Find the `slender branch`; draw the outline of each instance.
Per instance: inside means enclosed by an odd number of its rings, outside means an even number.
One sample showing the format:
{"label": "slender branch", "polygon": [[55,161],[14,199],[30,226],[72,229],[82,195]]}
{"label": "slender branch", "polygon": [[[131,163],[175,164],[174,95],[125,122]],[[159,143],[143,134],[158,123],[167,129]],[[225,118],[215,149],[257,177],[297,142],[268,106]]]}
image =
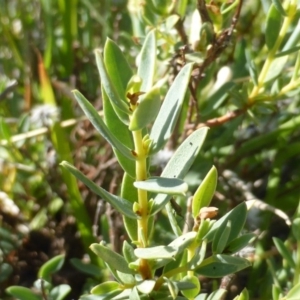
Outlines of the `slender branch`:
{"label": "slender branch", "polygon": [[[147,191],[138,189],[138,199],[139,213],[141,218],[138,221],[138,246],[143,248],[148,246],[148,221],[149,217],[148,212],[148,196]],[[147,154],[144,148],[142,138],[143,138],[141,130],[137,130],[132,132],[133,139],[135,147],[134,151],[136,156],[136,181],[143,181],[147,179]],[[139,271],[143,279],[152,279],[152,274],[151,269],[147,260],[145,259],[141,259],[139,265]]]}
{"label": "slender branch", "polygon": [[253,206],[261,210],[268,211],[272,212],[285,221],[288,226],[291,226],[291,221],[287,214],[286,214],[281,210],[274,207],[264,202],[256,197],[251,191],[248,185],[233,172],[230,170],[224,170],[222,174],[224,178],[226,178],[231,186],[235,187],[238,190],[242,192],[244,197],[245,197],[246,202],[248,210],[249,209]]}
{"label": "slender branch", "polygon": [[[242,109],[237,109],[233,111],[229,112],[224,115],[220,117],[211,119],[206,121],[207,122],[199,123],[196,128],[196,129],[207,126],[210,127],[216,127],[228,122],[232,120],[245,113],[249,107],[248,106]],[[188,134],[188,135],[192,133],[192,130],[194,130],[194,124],[190,124],[186,125],[185,129],[189,131]]]}
{"label": "slender branch", "polygon": [[[148,200],[147,191],[138,188],[138,193],[139,213],[141,217],[138,221],[138,236],[140,247],[144,247],[148,246],[144,244],[148,239]],[[147,179],[146,153],[143,147],[142,138],[142,134],[141,129],[137,131],[133,131],[133,138],[135,146],[136,160],[136,181],[143,181]]]}

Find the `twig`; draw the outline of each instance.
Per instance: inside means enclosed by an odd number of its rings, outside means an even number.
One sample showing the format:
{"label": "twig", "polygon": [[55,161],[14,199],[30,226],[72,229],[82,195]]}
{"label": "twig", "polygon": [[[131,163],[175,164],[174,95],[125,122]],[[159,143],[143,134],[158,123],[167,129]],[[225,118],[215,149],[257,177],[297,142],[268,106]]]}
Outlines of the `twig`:
{"label": "twig", "polygon": [[[202,23],[209,23],[213,32],[213,37],[210,46],[207,51],[205,60],[199,66],[194,69],[198,71],[197,77],[195,75],[190,83],[189,87],[191,94],[191,104],[189,108],[188,113],[187,124],[195,123],[196,122],[192,122],[192,118],[194,109],[196,109],[197,118],[196,123],[199,123],[199,114],[197,106],[198,101],[197,100],[196,92],[201,80],[204,78],[204,73],[207,67],[218,58],[228,45],[238,21],[240,14],[242,6],[243,0],[240,0],[238,6],[232,19],[230,27],[224,30],[217,36],[214,30],[213,24],[210,18],[207,10],[205,0],[198,0],[197,5],[198,10],[201,18]],[[223,124],[243,113],[245,111],[236,110],[236,111],[229,113],[222,117],[208,121],[202,124],[198,124],[197,128],[204,126],[210,126],[208,127],[217,126]]]}
{"label": "twig", "polygon": [[[228,122],[234,119],[243,114],[247,111],[248,107],[248,106],[243,109],[237,109],[233,111],[229,112],[224,115],[220,117],[211,119],[206,121],[207,122],[199,123],[196,128],[197,129],[198,129],[205,126],[212,127],[216,127]],[[187,135],[190,135],[194,130],[194,124],[187,124],[185,128],[188,131]]]}
{"label": "twig", "polygon": [[185,31],[183,24],[183,20],[181,19],[179,19],[175,26],[175,28],[177,31],[183,44],[186,45],[188,44],[188,37]]}
{"label": "twig", "polygon": [[230,185],[234,187],[238,190],[242,192],[244,197],[245,197],[246,203],[248,210],[252,208],[253,207],[255,207],[261,210],[268,211],[272,212],[273,213],[285,221],[285,223],[290,227],[292,223],[288,215],[281,210],[274,207],[264,202],[256,197],[251,191],[249,187],[243,180],[238,177],[238,175],[230,170],[224,170],[223,174],[223,177],[227,179]]}
{"label": "twig", "polygon": [[[230,27],[224,30],[217,36],[214,35],[213,42],[210,48],[208,49],[206,58],[202,64],[199,68],[199,72],[198,81],[196,87],[197,87],[203,77],[204,71],[212,62],[216,60],[229,44],[231,38],[234,30],[237,24],[240,14],[243,1],[244,0],[240,0],[236,11],[232,19]],[[198,0],[198,8],[201,18],[202,22],[208,22],[212,24],[207,12],[204,0]],[[213,24],[212,27],[213,29]]]}

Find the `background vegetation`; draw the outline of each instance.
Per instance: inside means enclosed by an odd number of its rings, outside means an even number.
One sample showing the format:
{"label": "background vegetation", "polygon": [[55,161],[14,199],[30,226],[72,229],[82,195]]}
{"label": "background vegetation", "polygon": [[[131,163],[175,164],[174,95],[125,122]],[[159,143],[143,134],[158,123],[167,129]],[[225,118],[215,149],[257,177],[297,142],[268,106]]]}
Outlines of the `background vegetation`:
{"label": "background vegetation", "polygon": [[[90,244],[103,239],[112,244],[114,250],[119,252],[126,237],[120,216],[87,188],[58,166],[63,159],[71,162],[92,180],[112,193],[118,193],[123,174],[113,155],[111,148],[83,116],[71,92],[75,88],[87,97],[99,111],[102,107],[99,79],[93,52],[97,48],[102,49],[107,37],[115,41],[125,54],[130,64],[134,66],[146,33],[155,27],[159,37],[157,52],[159,62],[155,79],[165,79],[165,91],[172,82],[184,63],[191,60],[197,63],[190,85],[190,90],[175,132],[165,151],[158,158],[153,172],[159,174],[169,155],[187,135],[204,124],[211,127],[201,152],[186,179],[192,194],[213,164],[218,170],[219,180],[213,203],[221,216],[241,202],[247,200],[257,200],[249,214],[246,230],[258,234],[249,255],[254,266],[237,274],[230,284],[217,280],[203,280],[201,288],[211,291],[221,285],[229,290],[228,300],[247,286],[252,299],[270,299],[276,289],[284,294],[299,282],[300,260],[298,221],[299,213],[300,164],[299,69],[300,62],[298,42],[300,31],[297,1],[273,1],[269,0],[251,1],[205,1],[101,1],[87,0],[59,1],[37,0],[1,0],[0,5],[0,223],[0,299],[10,299],[5,289],[13,285],[32,287],[42,265],[55,255],[66,254],[63,266],[51,279],[54,286],[67,283],[72,287],[67,299],[76,299],[107,275],[91,269],[82,273],[79,266],[88,259],[87,253],[95,265],[102,266],[88,248]],[[171,231],[163,213],[159,220],[154,241],[171,240]],[[195,11],[201,11],[202,27],[199,33],[200,18],[195,17]],[[175,199],[185,208],[186,198]]]}

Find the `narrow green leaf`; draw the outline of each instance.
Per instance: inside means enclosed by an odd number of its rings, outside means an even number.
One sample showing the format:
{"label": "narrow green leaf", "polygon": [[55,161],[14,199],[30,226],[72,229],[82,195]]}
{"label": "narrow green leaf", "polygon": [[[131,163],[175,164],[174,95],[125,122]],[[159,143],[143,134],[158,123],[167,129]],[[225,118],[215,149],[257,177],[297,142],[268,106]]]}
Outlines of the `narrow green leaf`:
{"label": "narrow green leaf", "polygon": [[[129,298],[131,293],[132,289],[128,288],[128,289],[123,290],[120,294],[112,298],[114,299],[112,300],[124,300]],[[107,300],[113,299],[111,298],[107,298],[109,299],[104,299]]]}
{"label": "narrow green leaf", "polygon": [[166,28],[167,30],[171,30],[176,24],[180,19],[179,15],[175,14],[171,14],[173,15],[169,15],[166,19],[165,24],[166,24]]}
{"label": "narrow green leaf", "polygon": [[18,286],[11,286],[6,289],[6,291],[7,293],[16,298],[19,300],[42,300],[42,297],[35,294],[29,289],[24,287]]}
{"label": "narrow green leaf", "polygon": [[167,94],[156,119],[151,130],[150,137],[153,143],[150,152],[154,153],[163,148],[163,147],[168,140],[172,133],[175,126],[180,113],[183,102],[189,82],[191,73],[194,64],[190,63],[184,66],[175,79]]}
{"label": "narrow green leaf", "polygon": [[155,87],[154,88],[144,95],[139,99],[137,108],[134,111],[130,119],[129,130],[134,131],[142,129],[151,123],[156,117],[158,113],[161,103],[159,89]]}
{"label": "narrow green leaf", "polygon": [[111,194],[104,189],[100,187],[90,180],[81,172],[73,166],[64,160],[60,165],[66,169],[70,172],[78,179],[84,183],[87,186],[96,194],[103,198],[104,200],[108,202],[118,211],[122,214],[127,216],[128,217],[133,219],[137,219],[138,218],[136,214],[132,211],[132,203],[127,200],[124,199]]}
{"label": "narrow green leaf", "polygon": [[282,56],[274,59],[271,64],[270,68],[269,68],[266,76],[264,80],[264,83],[270,82],[271,81],[278,77],[282,72],[288,60],[288,56],[286,55],[287,56]]}
{"label": "narrow green leaf", "polygon": [[174,1],[170,0],[151,0],[156,14],[158,14],[162,16],[165,16],[171,13],[171,11],[174,7]]}
{"label": "narrow green leaf", "polygon": [[91,293],[95,295],[105,295],[112,292],[118,291],[117,294],[121,293],[120,292],[119,287],[119,283],[115,281],[106,281],[92,288]]}
{"label": "narrow green leaf", "polygon": [[265,33],[266,43],[269,50],[271,50],[276,42],[277,39],[281,28],[282,19],[282,15],[277,9],[274,4],[271,4],[271,5],[267,15],[266,24],[266,29]]}
{"label": "narrow green leaf", "polygon": [[251,233],[249,233],[238,237],[230,242],[227,246],[226,248],[226,252],[235,253],[242,249],[248,245],[252,239],[256,237],[256,235]]}
{"label": "narrow green leaf", "polygon": [[205,103],[201,108],[201,115],[204,116],[208,115],[216,111],[224,102],[228,98],[229,92],[229,91],[233,89],[236,85],[234,82],[228,81],[230,82],[226,82],[220,87],[211,95],[206,99]]}
{"label": "narrow green leaf", "polygon": [[283,51],[280,52],[275,55],[276,58],[279,57],[291,54],[300,50],[300,45],[298,45],[296,46],[291,48],[287,50]]}
{"label": "narrow green leaf", "polygon": [[198,188],[193,197],[192,208],[192,212],[194,219],[199,213],[201,208],[209,206],[216,189],[218,176],[217,171],[217,169],[213,166],[204,179]]}
{"label": "narrow green leaf", "polygon": [[196,241],[198,243],[203,242],[204,239],[205,241],[204,237],[209,231],[214,223],[215,223],[215,220],[206,219],[201,221],[200,226],[198,230]]}
{"label": "narrow green leaf", "polygon": [[212,247],[213,254],[218,254],[222,253],[225,248],[227,244],[228,239],[231,229],[231,223],[229,220],[227,223],[222,226],[219,227],[215,235],[213,240]]}
{"label": "narrow green leaf", "polygon": [[177,238],[167,246],[160,246],[144,248],[138,248],[134,250],[135,255],[139,258],[148,259],[158,259],[173,258],[177,255],[184,251],[193,241],[196,236],[196,232],[189,232]]}
{"label": "narrow green leaf", "polygon": [[140,297],[138,292],[137,287],[134,287],[131,291],[129,298],[129,300],[140,300]]}
{"label": "narrow green leaf", "polygon": [[281,287],[277,286],[274,283],[272,286],[272,299],[275,300],[280,300],[281,296],[281,291],[282,293]]}
{"label": "narrow green leaf", "polygon": [[[158,15],[155,13],[152,1],[147,1],[147,5],[143,5],[141,8],[141,13],[140,13],[138,18],[142,17],[143,23],[149,25],[150,25],[150,27],[154,28],[157,26],[158,22]],[[142,30],[143,33],[145,30],[145,25],[142,25],[143,29],[139,28]]]}
{"label": "narrow green leaf", "polygon": [[38,277],[47,281],[51,282],[51,275],[56,272],[60,270],[64,263],[65,257],[65,255],[58,255],[49,260],[44,264],[43,264],[38,273]]}
{"label": "narrow green leaf", "polygon": [[[186,174],[190,168],[199,152],[201,148],[207,133],[208,129],[206,126],[195,131],[181,144],[172,157],[164,169],[161,175],[162,177],[173,178],[177,178],[182,179]],[[171,196],[167,195],[159,194],[155,197],[151,211],[151,215],[153,215],[163,208],[170,199]]]}
{"label": "narrow green leaf", "polygon": [[[131,78],[133,73],[126,59],[121,50],[116,43],[109,39],[107,39],[104,49],[104,63],[109,77],[114,86],[118,95],[122,95],[123,99],[126,95],[127,85]],[[101,89],[102,95],[104,118],[105,123],[112,134],[125,146],[130,149],[134,148],[132,136],[128,128],[129,119],[127,115],[118,108],[108,97],[102,84]],[[135,177],[135,161],[130,160],[114,147],[114,152],[121,166],[130,176]]]}
{"label": "narrow green leaf", "polygon": [[284,9],[280,0],[272,0],[273,3],[275,7],[280,13],[283,17],[287,16],[287,15]]}
{"label": "narrow green leaf", "polygon": [[138,71],[137,73],[142,80],[142,82],[141,91],[146,92],[147,92],[152,88],[153,84],[154,75],[156,68],[156,59],[157,55],[156,52],[157,48],[156,43],[156,34],[155,30],[151,30],[147,35],[140,53],[140,61],[138,67]]}
{"label": "narrow green leaf", "polygon": [[180,16],[183,20],[186,15],[186,12],[188,1],[189,0],[180,0],[176,2],[176,11]]}
{"label": "narrow green leaf", "polygon": [[206,253],[207,246],[207,242],[208,241],[204,240],[201,245],[201,247],[198,247],[198,248],[195,253],[194,257],[188,262],[189,269],[193,270],[194,269],[201,264],[205,257]]}
{"label": "narrow green leaf", "polygon": [[69,285],[65,284],[62,284],[55,287],[50,291],[49,296],[50,299],[61,300],[65,299],[65,298],[71,291],[71,287]]}
{"label": "narrow green leaf", "polygon": [[233,240],[238,237],[238,236],[243,228],[246,220],[247,212],[247,207],[245,203],[243,202],[230,211],[216,222],[214,223],[212,227],[208,233],[205,237],[208,241],[208,242],[212,241],[219,227],[225,226],[225,225],[230,219],[231,223],[231,229],[230,234],[228,238],[228,244]]}
{"label": "narrow green leaf", "polygon": [[91,250],[114,270],[120,271],[120,272],[128,274],[133,274],[133,272],[128,266],[128,264],[124,258],[119,254],[113,251],[107,247],[101,242],[100,244],[96,244],[96,243],[92,244],[90,247]]}
{"label": "narrow green leaf", "polygon": [[282,50],[285,51],[294,47],[299,43],[300,33],[300,23],[299,21],[295,27],[294,27],[292,32],[287,41],[284,45]]}
{"label": "narrow green leaf", "polygon": [[78,103],[79,104],[86,115],[95,128],[107,141],[107,142],[111,144],[111,146],[117,149],[126,157],[134,161],[134,157],[130,149],[128,148],[124,145],[111,133],[109,129],[105,124],[94,107],[91,104],[80,92],[75,90],[76,91],[73,91],[75,97]]}
{"label": "narrow green leaf", "polygon": [[127,286],[131,286],[135,285],[136,282],[134,276],[131,274],[123,273],[119,271],[116,271],[116,272],[118,276],[118,277],[123,284]]}
{"label": "narrow green leaf", "polygon": [[181,208],[174,199],[171,199],[170,202],[166,203],[165,207],[169,221],[169,222],[174,233],[176,237],[178,237],[182,235],[182,230],[179,225],[177,221],[175,213],[178,215],[180,215],[177,213],[180,213],[181,217],[185,218],[181,215],[181,211],[178,211],[179,207],[181,210]]}
{"label": "narrow green leaf", "polygon": [[164,279],[167,284],[167,286],[169,290],[170,296],[171,294],[172,299],[176,299],[177,295],[178,295],[179,291],[178,287],[174,284],[172,280],[170,280],[166,277],[164,277]]}
{"label": "narrow green leaf", "polygon": [[157,247],[139,248],[135,249],[135,255],[140,258],[147,259],[159,259],[170,258],[174,258],[178,250],[173,247],[169,246],[155,246]]}
{"label": "narrow green leaf", "polygon": [[134,253],[134,248],[125,240],[123,243],[123,247],[122,249],[123,255],[127,262],[130,263],[136,260],[137,260],[137,258]]}
{"label": "narrow green leaf", "polygon": [[180,266],[186,262],[187,258],[187,251],[185,251],[183,252],[177,256],[175,260],[171,258],[165,259],[161,259],[157,260],[151,264],[152,268],[154,269],[158,269],[162,267],[164,267],[162,273],[162,274],[166,274],[168,272],[180,267]]}
{"label": "narrow green leaf", "polygon": [[111,82],[112,82],[116,92],[123,101],[126,95],[126,91],[127,85],[133,75],[133,72],[129,64],[121,50],[115,42],[108,38],[106,41],[103,53],[104,59],[104,64]]}
{"label": "narrow green leaf", "polygon": [[[126,93],[127,85],[131,78],[133,73],[126,59],[121,50],[117,45],[117,44],[110,39],[107,39],[105,45],[103,53],[104,58],[103,59],[105,67],[107,71],[107,75],[113,85],[113,89],[115,89],[116,94],[126,105],[128,108],[128,102],[126,98]],[[110,121],[117,121],[117,123],[121,123],[120,126],[125,127],[128,132],[127,126],[129,122],[128,113],[123,111],[107,96],[106,91],[103,83],[101,86],[102,92],[102,96],[104,93],[106,97],[114,114],[114,118]],[[114,130],[113,134],[117,136],[118,132]],[[107,117],[105,114],[105,118],[107,121]],[[122,129],[121,127],[121,131],[119,135],[121,135]]]}
{"label": "narrow green leaf", "polygon": [[247,64],[250,76],[255,86],[259,85],[258,84],[258,72],[255,64],[251,56],[251,54],[249,50],[245,50],[245,55],[247,62]]}
{"label": "narrow green leaf", "polygon": [[191,283],[189,284],[194,285],[194,287],[183,291],[181,291],[184,296],[188,299],[193,299],[199,294],[200,290],[200,285],[199,278],[196,276],[187,275],[181,280],[184,282]]}
{"label": "narrow green leaf", "polygon": [[248,260],[238,257],[221,254],[220,254],[212,256],[206,259],[195,269],[199,274],[212,278],[218,278],[223,277],[230,274],[235,273],[250,266],[251,266],[251,264]]}
{"label": "narrow green leaf", "polygon": [[150,192],[158,193],[162,193],[174,195],[185,195],[188,189],[188,187],[187,183],[180,179],[172,178],[156,177],[152,177],[144,181],[138,181],[134,182],[134,186],[139,189],[146,190]]}
{"label": "narrow green leaf", "polygon": [[281,255],[287,262],[291,268],[295,269],[296,268],[296,264],[291,254],[291,250],[287,249],[287,248],[283,242],[279,239],[275,237],[273,237],[273,241],[277,249]]}
{"label": "narrow green leaf", "polygon": [[[121,191],[121,197],[128,200],[129,201],[133,204],[133,203],[138,201],[138,197],[137,190],[133,185],[135,180],[134,178],[130,176],[126,173],[124,173],[122,182]],[[126,231],[132,241],[138,241],[138,237],[137,220],[124,216],[123,218]]]}
{"label": "narrow green leaf", "polygon": [[131,113],[129,109],[129,106],[126,99],[125,100],[125,95],[119,95],[117,92],[115,87],[111,81],[111,80],[104,65],[103,59],[100,50],[95,50],[96,61],[98,69],[101,79],[101,83],[108,97],[113,104],[114,105],[123,112],[125,112],[128,116]]}
{"label": "narrow green leaf", "polygon": [[[110,101],[103,88],[101,88],[102,94],[103,109],[104,115],[104,120],[109,130],[116,138],[121,143],[129,149],[134,149],[134,145],[132,137],[132,133],[128,130],[128,126],[123,123],[117,115]],[[131,177],[135,178],[135,161],[129,159],[125,156],[120,151],[115,148],[112,148],[117,158],[119,163],[125,172],[129,174]]]}

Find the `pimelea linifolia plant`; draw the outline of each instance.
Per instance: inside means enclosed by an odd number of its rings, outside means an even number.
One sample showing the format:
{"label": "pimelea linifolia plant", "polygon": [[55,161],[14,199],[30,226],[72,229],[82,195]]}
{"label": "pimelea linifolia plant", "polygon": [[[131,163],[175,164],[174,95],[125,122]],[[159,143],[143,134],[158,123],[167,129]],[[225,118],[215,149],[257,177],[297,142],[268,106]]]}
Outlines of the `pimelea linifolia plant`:
{"label": "pimelea linifolia plant", "polygon": [[[89,187],[94,192],[109,203],[123,216],[124,224],[129,240],[123,243],[123,255],[116,253],[103,241],[91,245],[92,252],[103,260],[115,280],[101,283],[93,288],[90,295],[84,295],[82,299],[201,299],[201,286],[198,275],[215,278],[229,275],[249,266],[249,261],[234,254],[245,246],[254,235],[239,236],[246,218],[247,208],[244,202],[215,222],[211,219],[217,215],[217,209],[209,206],[217,184],[217,169],[212,167],[193,196],[191,212],[194,221],[190,231],[183,233],[176,222],[170,203],[172,196],[185,195],[188,190],[188,184],[183,180],[199,152],[208,131],[207,127],[198,128],[182,142],[163,170],[160,176],[150,176],[149,171],[151,157],[164,148],[173,131],[181,111],[186,95],[194,63],[188,63],[183,66],[164,97],[160,93],[161,81],[154,82],[157,42],[155,30],[149,32],[142,47],[137,72],[131,68],[118,46],[111,39],[107,40],[102,54],[99,50],[94,51],[101,80],[104,120],[98,113],[88,100],[78,91],[74,91],[74,95],[85,114],[97,130],[113,148],[115,155],[124,171],[120,195],[113,195],[90,180],[73,166],[66,162],[60,164]],[[167,210],[175,238],[171,243],[153,246],[151,239],[155,216],[163,209]],[[212,299],[219,299],[227,291],[221,289],[212,294]],[[206,250],[209,243],[211,250],[208,256]]]}

